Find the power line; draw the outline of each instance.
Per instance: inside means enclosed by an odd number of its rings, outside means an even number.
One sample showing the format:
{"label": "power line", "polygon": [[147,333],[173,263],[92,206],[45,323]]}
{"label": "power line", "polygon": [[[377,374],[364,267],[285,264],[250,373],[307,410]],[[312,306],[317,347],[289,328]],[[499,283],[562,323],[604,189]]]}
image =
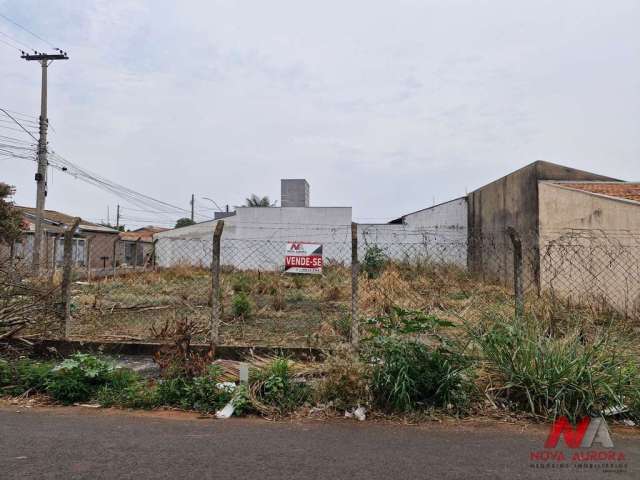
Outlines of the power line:
{"label": "power line", "polygon": [[22,49],[4,40],[0,39],[0,43],[4,44],[20,52],[22,52]]}
{"label": "power line", "polygon": [[18,23],[5,15],[1,13],[0,12],[0,17],[4,18],[6,20],[24,31],[28,33],[34,37],[44,42],[54,49],[54,50],[58,50],[59,49],[52,44],[52,43],[35,33]]}
{"label": "power line", "polygon": [[16,39],[5,33],[1,31],[0,30],[0,35],[1,35],[16,43],[25,47],[29,50],[31,50],[36,51],[33,48],[17,39]]}

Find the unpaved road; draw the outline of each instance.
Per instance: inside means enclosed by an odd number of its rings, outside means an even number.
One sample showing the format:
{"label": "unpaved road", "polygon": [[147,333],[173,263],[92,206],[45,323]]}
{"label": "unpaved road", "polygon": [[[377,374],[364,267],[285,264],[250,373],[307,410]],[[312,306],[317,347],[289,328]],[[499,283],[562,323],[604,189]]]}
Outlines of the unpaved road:
{"label": "unpaved road", "polygon": [[424,479],[611,478],[640,478],[640,435],[615,430],[612,435],[616,452],[623,452],[626,461],[613,465],[623,473],[603,471],[602,462],[584,462],[580,469],[570,462],[563,468],[533,468],[530,453],[541,450],[548,430],[541,425],[527,428],[494,424],[471,424],[407,426],[339,421],[269,422],[257,419],[203,420],[192,415],[142,414],[78,408],[25,408],[0,406],[0,479],[35,479],[246,479],[259,480],[282,479],[378,480]]}

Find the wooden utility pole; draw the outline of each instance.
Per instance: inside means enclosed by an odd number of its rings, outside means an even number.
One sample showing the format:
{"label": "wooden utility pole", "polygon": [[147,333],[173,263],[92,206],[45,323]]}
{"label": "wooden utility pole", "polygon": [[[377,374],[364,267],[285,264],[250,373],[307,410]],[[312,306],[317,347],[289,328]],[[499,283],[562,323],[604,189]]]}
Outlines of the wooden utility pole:
{"label": "wooden utility pole", "polygon": [[45,207],[45,200],[47,193],[47,129],[48,125],[47,110],[47,73],[48,67],[53,60],[68,60],[66,52],[59,51],[59,54],[45,54],[41,53],[27,54],[23,52],[22,58],[28,61],[36,61],[40,62],[42,75],[41,86],[41,111],[39,119],[39,135],[37,157],[37,171],[35,178],[37,185],[35,230],[32,258],[32,268],[35,273],[39,272],[40,268],[40,260],[43,231],[42,221]]}
{"label": "wooden utility pole", "polygon": [[191,205],[191,215],[190,217],[192,222],[194,222],[194,212],[195,200],[195,196],[196,195],[192,194],[190,203]]}
{"label": "wooden utility pole", "polygon": [[212,280],[211,297],[211,305],[210,342],[211,354],[215,356],[215,349],[219,342],[219,329],[222,311],[221,304],[220,281],[220,272],[221,238],[224,226],[224,221],[220,220],[216,224],[213,236],[212,245],[212,252],[211,275]]}
{"label": "wooden utility pole", "polygon": [[116,221],[116,230],[119,230],[120,222],[120,205],[118,204],[117,203]]}
{"label": "wooden utility pole", "polygon": [[358,240],[357,225],[354,221],[351,225],[352,255],[351,269],[352,279],[351,310],[351,344],[354,349],[357,350],[359,346],[359,336],[358,305],[358,277],[359,273],[358,250]]}
{"label": "wooden utility pole", "polygon": [[507,232],[511,240],[513,246],[514,276],[515,317],[519,318],[523,316],[524,310],[523,260],[522,251],[522,241],[517,231],[512,226],[507,227]]}
{"label": "wooden utility pole", "polygon": [[71,296],[72,270],[75,259],[73,257],[73,237],[75,232],[78,227],[81,220],[80,218],[76,218],[73,224],[66,229],[64,233],[64,255],[63,276],[61,288],[65,334],[65,338],[70,337],[71,325]]}

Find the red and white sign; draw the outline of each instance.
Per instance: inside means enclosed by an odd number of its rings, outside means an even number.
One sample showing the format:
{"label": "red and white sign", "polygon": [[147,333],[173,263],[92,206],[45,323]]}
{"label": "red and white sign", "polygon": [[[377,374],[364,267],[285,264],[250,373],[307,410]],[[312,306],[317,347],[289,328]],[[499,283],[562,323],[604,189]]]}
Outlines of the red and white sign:
{"label": "red and white sign", "polygon": [[297,273],[320,274],[322,273],[323,258],[322,253],[322,244],[303,242],[287,242],[285,257],[285,273]]}

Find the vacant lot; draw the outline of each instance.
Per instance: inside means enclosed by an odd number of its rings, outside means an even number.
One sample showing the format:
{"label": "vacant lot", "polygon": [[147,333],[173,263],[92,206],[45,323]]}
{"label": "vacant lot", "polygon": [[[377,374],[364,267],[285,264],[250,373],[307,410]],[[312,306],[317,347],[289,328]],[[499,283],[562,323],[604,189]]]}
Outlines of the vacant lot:
{"label": "vacant lot", "polygon": [[[286,346],[324,346],[344,340],[348,336],[351,314],[351,270],[341,266],[326,267],[322,276],[288,275],[276,272],[228,271],[222,274],[223,321],[221,331],[224,344]],[[178,267],[160,271],[139,272],[89,283],[79,282],[73,286],[73,325],[71,333],[75,338],[148,340],[153,339],[165,325],[185,316],[195,319],[205,327],[210,319],[211,276],[206,269]],[[390,265],[378,272],[362,272],[359,279],[358,306],[361,320],[388,312],[393,305],[411,309],[421,309],[455,319],[474,319],[487,304],[504,310],[512,307],[509,292],[501,287],[474,282],[461,271],[454,268],[396,265]]]}
{"label": "vacant lot", "polygon": [[[221,278],[223,313],[221,335],[224,345],[242,345],[324,347],[348,339],[351,319],[351,270],[342,266],[329,266],[322,275],[288,275],[277,272],[224,271]],[[211,314],[210,302],[211,278],[208,270],[189,267],[177,267],[158,271],[138,272],[88,283],[80,281],[73,286],[73,323],[71,333],[74,338],[142,340],[152,340],[177,319],[187,317],[194,319],[205,329]],[[475,281],[463,271],[454,267],[390,263],[378,271],[361,273],[359,277],[358,308],[360,322],[389,312],[392,306],[422,310],[460,324],[478,322],[487,311],[508,313],[513,311],[513,296],[507,288]],[[560,324],[566,321],[590,323],[617,322],[634,332],[636,326],[608,311],[583,309],[543,297],[527,298],[527,307],[543,320]],[[205,341],[204,333],[195,341]]]}

